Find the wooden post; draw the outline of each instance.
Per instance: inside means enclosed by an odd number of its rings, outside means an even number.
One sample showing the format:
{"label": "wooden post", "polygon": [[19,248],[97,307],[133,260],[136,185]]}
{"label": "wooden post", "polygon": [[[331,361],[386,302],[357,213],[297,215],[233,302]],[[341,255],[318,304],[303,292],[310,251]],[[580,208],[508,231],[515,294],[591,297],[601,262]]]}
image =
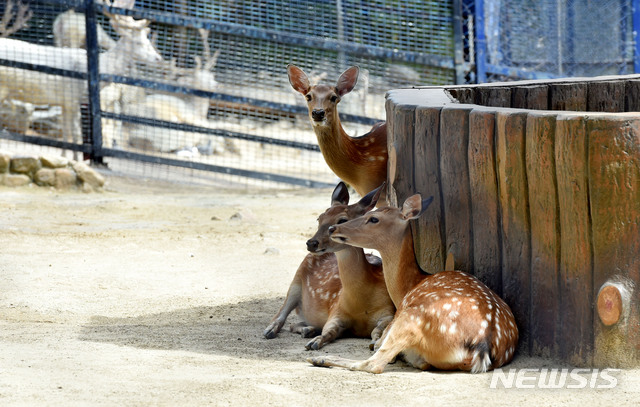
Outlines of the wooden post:
{"label": "wooden post", "polygon": [[[614,273],[636,282],[640,279],[640,118],[631,114],[622,115],[606,115],[590,117],[586,124],[589,140],[589,192],[590,190],[593,242],[594,276],[594,288],[599,289]],[[627,366],[633,361],[640,363],[640,338],[638,334],[638,307],[632,307],[628,325],[622,326],[615,324],[609,327],[605,326],[598,316],[594,316],[595,347],[594,362],[597,366]]]}
{"label": "wooden post", "polygon": [[511,94],[512,92],[511,87],[505,86],[497,86],[495,87],[477,87],[475,94],[475,103],[482,106],[499,107],[511,107]]}
{"label": "wooden post", "polygon": [[561,298],[561,307],[560,314],[562,327],[557,337],[560,344],[560,355],[562,359],[578,366],[588,366],[592,364],[593,340],[593,317],[592,308],[593,300],[591,230],[589,211],[587,143],[586,126],[583,114],[559,114],[556,122],[555,155],[558,197],[560,236],[560,254],[559,287]]}
{"label": "wooden post", "polygon": [[526,165],[528,185],[529,207],[531,223],[531,316],[532,348],[533,354],[548,357],[556,356],[559,348],[556,337],[560,328],[559,324],[560,310],[560,296],[558,288],[559,251],[558,209],[556,183],[555,152],[555,114],[532,112],[527,116],[526,141]]}
{"label": "wooden post", "polygon": [[434,273],[443,270],[445,248],[442,201],[441,196],[440,169],[440,107],[418,107],[415,112],[415,141],[414,152],[415,184],[416,190],[425,198],[433,195],[434,199],[428,210],[418,219],[413,230],[416,258],[422,269],[428,273]]}
{"label": "wooden post", "polygon": [[625,112],[640,112],[640,80],[630,80],[626,82],[625,97]]}
{"label": "wooden post", "polygon": [[525,129],[527,112],[509,109],[500,109],[496,115],[496,153],[498,180],[498,196],[501,214],[502,274],[503,298],[512,309],[520,332],[519,352],[530,355],[530,263],[530,225],[528,209],[528,196],[525,163]]}
{"label": "wooden post", "polygon": [[583,82],[573,82],[571,83],[555,83],[549,84],[549,110],[587,111],[587,84]]}
{"label": "wooden post", "polygon": [[625,81],[605,81],[603,82],[595,81],[593,82],[588,82],[587,111],[598,112],[624,112],[625,106]]}
{"label": "wooden post", "polygon": [[474,275],[499,295],[502,295],[502,287],[500,241],[500,223],[496,171],[495,144],[495,112],[490,109],[476,108],[469,113],[469,143],[468,154],[470,191],[471,195],[474,266]]}
{"label": "wooden post", "polygon": [[544,85],[533,85],[531,86],[519,86],[513,88],[511,107],[518,108],[540,110],[548,110],[548,86]]}
{"label": "wooden post", "polygon": [[473,272],[473,253],[471,223],[471,200],[467,160],[468,152],[469,120],[470,106],[464,107],[460,105],[451,105],[443,108],[441,112],[440,125],[440,161],[442,201],[444,212],[445,238],[445,251],[454,255],[458,269],[469,272]]}

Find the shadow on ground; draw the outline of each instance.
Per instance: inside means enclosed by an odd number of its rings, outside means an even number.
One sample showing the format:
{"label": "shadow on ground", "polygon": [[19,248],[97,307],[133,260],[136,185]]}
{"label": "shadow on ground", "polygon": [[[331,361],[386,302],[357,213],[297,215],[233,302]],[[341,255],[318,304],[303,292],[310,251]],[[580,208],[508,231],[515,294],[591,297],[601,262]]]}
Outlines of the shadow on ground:
{"label": "shadow on ground", "polygon": [[272,299],[258,299],[212,307],[199,307],[126,318],[113,318],[101,316],[92,317],[89,323],[82,326],[79,336],[79,340],[116,344],[116,345],[150,349],[177,350],[239,357],[298,361],[320,352],[334,353],[355,358],[369,358],[368,340],[356,338],[344,338],[316,352],[305,351],[304,345],[310,340],[289,332],[289,325],[300,320],[293,312],[277,338],[268,340],[263,337],[262,333],[283,302],[284,298]]}

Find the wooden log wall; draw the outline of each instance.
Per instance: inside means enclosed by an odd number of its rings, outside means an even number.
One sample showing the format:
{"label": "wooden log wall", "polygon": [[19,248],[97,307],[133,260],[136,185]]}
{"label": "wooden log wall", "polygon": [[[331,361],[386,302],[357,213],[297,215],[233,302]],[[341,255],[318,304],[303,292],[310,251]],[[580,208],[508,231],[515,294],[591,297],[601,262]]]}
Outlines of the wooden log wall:
{"label": "wooden log wall", "polygon": [[392,204],[400,205],[410,195],[419,191],[424,197],[435,196],[433,205],[413,226],[417,259],[426,273],[442,271],[447,253],[454,253],[457,268],[474,274],[505,299],[514,312],[521,334],[519,354],[548,357],[576,366],[615,367],[640,367],[640,113],[623,113],[631,109],[640,110],[640,76],[564,81],[533,81],[471,87],[436,87],[390,91],[387,97],[387,116],[389,123],[389,194]]}

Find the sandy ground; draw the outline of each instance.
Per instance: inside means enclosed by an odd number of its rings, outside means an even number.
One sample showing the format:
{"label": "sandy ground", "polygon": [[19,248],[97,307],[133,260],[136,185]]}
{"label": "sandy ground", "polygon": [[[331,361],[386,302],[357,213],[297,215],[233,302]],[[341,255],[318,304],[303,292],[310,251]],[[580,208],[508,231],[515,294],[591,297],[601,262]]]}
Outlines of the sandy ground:
{"label": "sandy ground", "polygon": [[[491,374],[420,372],[400,362],[389,366],[382,375],[314,367],[305,362],[305,357],[323,352],[361,359],[370,356],[366,339],[342,339],[316,352],[304,351],[306,340],[285,330],[274,340],[263,339],[262,331],[279,308],[295,270],[305,254],[305,240],[314,232],[316,217],[329,204],[330,190],[314,190],[249,193],[111,177],[104,193],[60,192],[42,188],[0,188],[0,405],[168,405],[237,405],[360,405],[364,406],[463,405],[635,405],[640,398],[640,369],[618,372],[615,389],[490,389]],[[509,367],[538,369],[555,366],[549,361],[518,356]]]}

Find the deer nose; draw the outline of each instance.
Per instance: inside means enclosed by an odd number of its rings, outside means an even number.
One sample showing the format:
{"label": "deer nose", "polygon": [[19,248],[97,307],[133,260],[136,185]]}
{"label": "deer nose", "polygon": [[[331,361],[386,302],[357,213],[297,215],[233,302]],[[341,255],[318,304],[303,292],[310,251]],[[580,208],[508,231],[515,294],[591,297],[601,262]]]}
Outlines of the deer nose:
{"label": "deer nose", "polygon": [[325,115],[325,111],[322,109],[316,109],[312,110],[312,116],[313,120],[317,121],[321,121],[324,119]]}
{"label": "deer nose", "polygon": [[306,242],[308,252],[315,252],[317,249],[319,245],[319,243],[318,241],[314,239],[311,239]]}
{"label": "deer nose", "polygon": [[335,233],[336,227],[332,225],[332,227],[331,225],[328,229],[329,234],[332,234],[334,231]]}

